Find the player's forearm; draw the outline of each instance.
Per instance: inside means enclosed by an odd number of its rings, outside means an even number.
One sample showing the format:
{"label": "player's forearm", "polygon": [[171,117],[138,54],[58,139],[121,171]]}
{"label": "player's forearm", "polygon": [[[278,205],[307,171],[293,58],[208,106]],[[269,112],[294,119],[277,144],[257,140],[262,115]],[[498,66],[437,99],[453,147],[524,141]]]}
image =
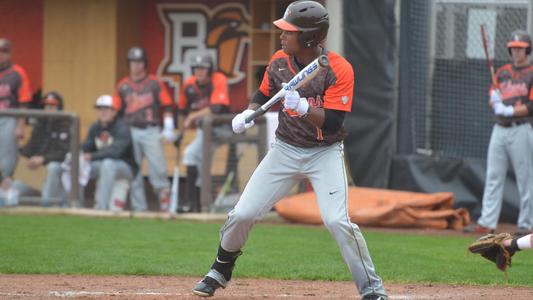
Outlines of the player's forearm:
{"label": "player's forearm", "polygon": [[170,108],[166,108],[163,114],[164,119],[165,118],[167,117],[174,118],[172,111],[172,109]]}
{"label": "player's forearm", "polygon": [[325,120],[325,112],[323,108],[309,107],[309,111],[308,111],[307,115],[304,116],[304,118],[315,126],[321,129],[323,125]]}
{"label": "player's forearm", "polygon": [[202,109],[195,112],[191,113],[189,117],[195,120],[200,119],[210,114],[210,108],[208,107],[206,107]]}
{"label": "player's forearm", "polygon": [[258,109],[261,105],[257,104],[259,103],[251,102],[247,108],[247,109],[254,110],[254,111]]}
{"label": "player's forearm", "polygon": [[520,117],[522,116],[526,116],[530,114],[530,113],[527,106],[525,105],[514,106],[514,116]]}
{"label": "player's forearm", "polygon": [[185,123],[186,115],[184,114],[180,114],[178,118],[178,130],[183,133],[183,131],[185,128],[184,121]]}

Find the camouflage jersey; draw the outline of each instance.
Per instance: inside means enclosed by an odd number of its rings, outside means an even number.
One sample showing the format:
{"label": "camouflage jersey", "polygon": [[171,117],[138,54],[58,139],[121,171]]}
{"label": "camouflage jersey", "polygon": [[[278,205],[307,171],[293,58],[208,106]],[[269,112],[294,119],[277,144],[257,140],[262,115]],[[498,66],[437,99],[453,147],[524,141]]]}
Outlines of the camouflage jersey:
{"label": "camouflage jersey", "polygon": [[[351,64],[341,56],[331,51],[323,51],[328,58],[330,66],[321,70],[312,80],[297,90],[301,97],[307,98],[308,103],[313,107],[350,112],[352,104],[354,81],[354,74]],[[337,132],[331,133],[323,131],[304,118],[300,118],[297,113],[285,110],[281,105],[278,117],[279,124],[276,133],[276,137],[284,142],[298,147],[309,148],[329,145],[343,140],[348,135],[343,125]],[[300,70],[294,57],[286,55],[283,50],[279,50],[272,56],[262,81],[258,91],[267,98],[274,96],[282,87],[282,83],[288,83]],[[258,102],[255,96],[252,102]]]}
{"label": "camouflage jersey", "polygon": [[31,102],[31,95],[28,77],[25,71],[19,66],[15,64],[10,64],[10,65],[0,70],[0,110],[19,107],[22,104]]}
{"label": "camouflage jersey", "polygon": [[517,68],[510,64],[506,64],[498,69],[495,75],[500,89],[502,100],[505,105],[513,106],[518,103],[526,105],[530,113],[525,116],[514,116],[512,117],[496,116],[496,123],[497,123],[503,126],[509,126],[513,123],[518,123],[533,122],[533,96],[533,66],[530,65],[525,67]]}
{"label": "camouflage jersey", "polygon": [[134,81],[128,77],[124,78],[118,83],[116,92],[114,96],[114,102],[116,106],[121,108],[121,113],[123,113],[126,121],[130,127],[144,128],[151,126],[159,126],[160,122],[160,108],[172,106],[173,102],[164,84],[154,75],[149,75],[139,81]]}
{"label": "camouflage jersey", "polygon": [[215,72],[210,75],[210,79],[208,83],[203,85],[199,85],[195,76],[191,76],[184,82],[180,91],[180,95],[178,103],[178,107],[182,113],[187,114],[187,113],[197,111],[210,106],[219,105],[229,108],[229,100],[227,83],[227,79],[225,75],[219,72]]}

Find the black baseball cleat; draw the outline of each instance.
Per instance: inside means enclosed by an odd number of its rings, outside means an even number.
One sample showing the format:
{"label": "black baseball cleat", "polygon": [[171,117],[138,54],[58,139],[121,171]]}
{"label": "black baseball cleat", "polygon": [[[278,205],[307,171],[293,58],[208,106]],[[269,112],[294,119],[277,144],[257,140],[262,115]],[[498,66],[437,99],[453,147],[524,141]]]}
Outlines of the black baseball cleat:
{"label": "black baseball cleat", "polygon": [[375,294],[370,294],[362,297],[362,300],[388,300],[388,297],[383,295]]}
{"label": "black baseball cleat", "polygon": [[223,287],[216,280],[208,276],[205,276],[201,281],[197,283],[195,287],[192,289],[193,294],[197,295],[201,297],[209,297],[213,296],[217,288]]}

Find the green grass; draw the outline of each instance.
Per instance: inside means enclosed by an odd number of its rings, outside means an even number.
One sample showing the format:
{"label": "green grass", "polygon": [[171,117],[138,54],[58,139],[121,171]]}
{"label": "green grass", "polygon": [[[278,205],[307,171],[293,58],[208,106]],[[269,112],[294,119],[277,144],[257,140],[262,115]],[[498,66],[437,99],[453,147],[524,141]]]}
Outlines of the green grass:
{"label": "green grass", "polygon": [[[73,217],[65,216],[22,216],[0,215],[0,273],[43,274],[123,274],[150,275],[179,275],[202,276],[212,263],[218,243],[218,232],[221,224],[175,221]],[[467,236],[431,236],[385,233],[380,232],[365,232],[365,236],[378,272],[386,282],[417,282],[475,284],[501,284],[533,286],[533,253],[525,251],[516,254],[507,280],[494,266],[478,256],[466,254],[466,247],[474,238]],[[350,275],[339,253],[338,248],[325,229],[316,227],[258,224],[253,230],[235,271],[235,276],[293,279],[350,280]]]}

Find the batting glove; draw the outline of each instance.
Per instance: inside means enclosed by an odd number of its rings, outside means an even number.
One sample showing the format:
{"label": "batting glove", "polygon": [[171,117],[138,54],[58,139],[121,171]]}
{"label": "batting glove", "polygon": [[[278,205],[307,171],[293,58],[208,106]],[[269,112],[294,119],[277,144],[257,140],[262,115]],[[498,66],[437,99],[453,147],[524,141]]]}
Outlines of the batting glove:
{"label": "batting glove", "polygon": [[284,108],[288,110],[291,110],[297,112],[299,116],[302,116],[308,113],[309,109],[309,104],[306,98],[301,98],[298,92],[296,91],[289,91],[285,93]]}
{"label": "batting glove", "polygon": [[168,117],[168,116],[164,118],[163,126],[164,125],[163,129],[161,133],[162,137],[168,142],[172,142],[176,139],[176,135],[174,132],[174,121],[172,117]]}
{"label": "batting glove", "polygon": [[243,132],[247,129],[251,127],[255,124],[253,120],[248,123],[246,123],[245,119],[249,116],[254,113],[254,110],[248,109],[235,116],[232,120],[232,128],[234,132],[234,133],[239,134]]}
{"label": "batting glove", "polygon": [[493,106],[496,103],[501,103],[502,101],[501,94],[499,90],[495,89],[493,89],[490,96],[490,102]]}
{"label": "batting glove", "polygon": [[514,114],[514,108],[511,106],[507,106],[500,102],[496,102],[493,107],[493,108],[495,115],[507,117],[512,117]]}

